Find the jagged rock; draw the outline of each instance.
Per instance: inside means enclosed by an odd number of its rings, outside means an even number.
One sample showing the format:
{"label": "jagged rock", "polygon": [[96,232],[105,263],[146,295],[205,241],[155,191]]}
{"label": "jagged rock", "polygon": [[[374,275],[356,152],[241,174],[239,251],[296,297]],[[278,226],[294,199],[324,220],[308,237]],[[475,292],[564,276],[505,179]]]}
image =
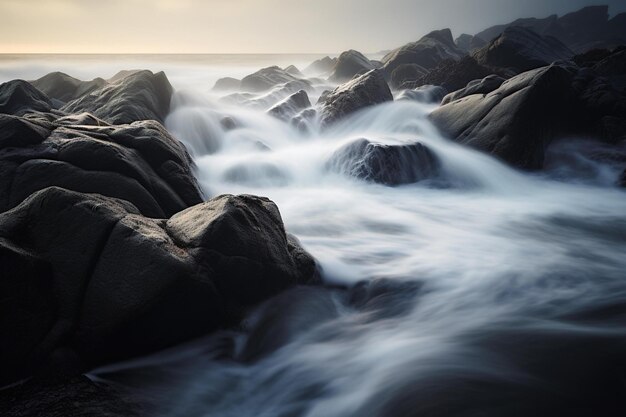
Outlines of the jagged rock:
{"label": "jagged rock", "polygon": [[501,86],[505,79],[497,75],[493,74],[481,79],[473,80],[468,83],[466,87],[451,93],[445,96],[440,104],[444,105],[467,96],[475,94],[487,94],[495,90]]}
{"label": "jagged rock", "polygon": [[217,80],[212,90],[215,91],[232,91],[239,90],[241,86],[241,80],[230,77],[225,77]]}
{"label": "jagged rock", "polygon": [[576,93],[572,85],[576,70],[565,66],[553,65],[523,73],[506,81],[497,89],[486,95],[471,95],[440,107],[432,112],[430,117],[443,133],[457,141],[489,153],[515,166],[526,169],[537,169],[542,167],[545,147],[555,138],[575,130],[576,116]]}
{"label": "jagged rock", "polygon": [[501,35],[482,48],[474,52],[473,56],[479,64],[487,67],[511,69],[517,73],[548,65],[556,61],[567,60],[573,57],[574,53],[566,46],[555,38],[551,37],[544,37],[526,28],[514,26],[506,29]]}
{"label": "jagged rock", "polygon": [[327,56],[317,60],[312,63],[303,70],[303,73],[307,74],[316,75],[322,75],[330,72],[336,63],[338,58],[331,58]]}
{"label": "jagged rock", "polygon": [[396,100],[408,100],[415,101],[423,103],[440,103],[445,95],[446,91],[443,87],[430,85],[426,85],[410,90],[407,89],[402,91],[396,98]]}
{"label": "jagged rock", "polygon": [[145,120],[154,120],[163,122],[169,111],[171,97],[173,89],[164,73],[161,72],[154,74],[149,70],[130,72],[123,72],[113,77],[107,85],[103,87],[66,104],[61,110],[68,113],[77,113],[88,112],[109,123],[116,124],[122,124]]}
{"label": "jagged rock", "polygon": [[268,90],[281,84],[299,80],[298,78],[290,74],[277,66],[271,66],[260,70],[243,78],[241,81],[241,90],[251,92],[259,92]]}
{"label": "jagged rock", "polygon": [[469,53],[486,45],[485,41],[479,37],[467,34],[463,34],[455,39],[455,43],[459,49]]}
{"label": "jagged rock", "polygon": [[3,370],[0,382],[4,384],[45,369],[53,369],[57,372],[80,372],[106,362],[124,359],[163,348],[237,322],[245,309],[291,286],[316,280],[314,260],[286,235],[278,209],[269,199],[257,197],[224,195],[182,211],[168,220],[145,218],[128,202],[95,194],[82,194],[55,187],[36,192],[15,208],[0,215],[0,290],[4,298],[0,306],[1,316],[12,318],[0,322],[1,347],[0,364]]}
{"label": "jagged rock", "polygon": [[296,77],[301,78],[303,77],[303,75],[297,67],[293,65],[289,65],[284,69],[285,71],[286,72]]}
{"label": "jagged rock", "polygon": [[51,100],[43,93],[26,81],[20,80],[13,80],[0,85],[0,113],[16,115],[20,116],[30,112],[49,112],[53,107]]}
{"label": "jagged rock", "polygon": [[368,72],[346,83],[339,86],[324,97],[323,105],[320,116],[322,125],[327,126],[352,113],[365,107],[393,100],[393,97],[383,75],[382,70],[376,69]]}
{"label": "jagged rock", "polygon": [[459,60],[465,55],[465,52],[458,48],[453,40],[450,29],[442,29],[444,30],[434,31],[422,37],[419,41],[407,44],[387,54],[383,59],[384,68],[388,77],[392,74],[395,69],[404,64],[416,64],[428,70],[434,68],[441,62],[448,59]]}
{"label": "jagged rock", "polygon": [[358,51],[352,50],[348,50],[340,54],[331,71],[329,78],[330,81],[337,82],[344,82],[353,78],[354,76],[363,74],[375,68],[371,61]]}
{"label": "jagged rock", "polygon": [[272,107],[267,113],[283,121],[288,121],[300,111],[311,106],[307,93],[303,90],[300,90]]}
{"label": "jagged rock", "polygon": [[390,82],[392,87],[396,89],[400,88],[408,82],[413,82],[419,79],[428,73],[428,70],[416,64],[402,64],[392,71],[390,78]]}
{"label": "jagged rock", "polygon": [[49,97],[65,103],[78,98],[84,95],[92,92],[106,85],[106,81],[101,78],[97,78],[91,81],[82,81],[61,72],[52,72],[36,80],[29,82]]}
{"label": "jagged rock", "polygon": [[15,206],[34,192],[53,185],[81,192],[93,192],[130,201],[145,215],[153,217],[167,217],[203,200],[191,168],[192,161],[183,145],[171,136],[158,122],[150,121],[136,122],[130,125],[110,126],[65,125],[66,118],[61,118],[59,123],[52,123],[8,116],[0,118],[0,129],[3,133],[0,150],[0,171],[3,177],[0,181],[0,212]]}
{"label": "jagged rock", "polygon": [[325,166],[330,170],[364,180],[392,186],[412,183],[427,179],[435,178],[439,171],[439,162],[435,155],[425,146],[420,143],[389,145],[372,142],[366,139],[360,139],[344,146],[335,151]]}
{"label": "jagged rock", "polygon": [[302,132],[306,132],[310,130],[313,122],[317,116],[317,112],[314,108],[311,108],[303,110],[291,118],[290,123],[292,126],[296,128]]}

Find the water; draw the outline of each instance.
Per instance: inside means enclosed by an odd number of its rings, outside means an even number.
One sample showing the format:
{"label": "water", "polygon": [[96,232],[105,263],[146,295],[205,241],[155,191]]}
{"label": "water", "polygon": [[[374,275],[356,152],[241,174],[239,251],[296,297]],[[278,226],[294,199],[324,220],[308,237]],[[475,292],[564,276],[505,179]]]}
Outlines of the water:
{"label": "water", "polygon": [[[494,159],[444,140],[426,118],[434,105],[410,101],[394,101],[359,112],[324,132],[314,119],[305,132],[263,113],[286,94],[278,90],[238,105],[209,89],[218,75],[239,77],[267,64],[303,66],[317,57],[257,57],[251,56],[224,63],[223,58],[135,58],[137,66],[165,70],[177,90],[165,126],[188,147],[196,162],[198,180],[208,197],[224,193],[250,193],[268,196],[278,204],[287,227],[320,262],[327,287],[294,290],[270,301],[251,314],[240,330],[225,332],[149,357],[96,370],[90,376],[128,390],[160,416],[360,416],[625,415],[626,403],[626,193],[613,185],[623,165],[602,163],[581,156],[585,147],[596,146],[580,138],[552,148],[548,173],[531,175],[510,169]],[[438,180],[389,188],[331,172],[325,166],[333,151],[360,138],[391,144],[417,142],[427,145],[441,162],[442,174]],[[104,58],[90,57],[93,67],[78,59],[64,64],[70,74],[90,78],[109,75],[95,72],[106,61],[111,75],[122,67]],[[0,75],[6,78],[23,71],[32,78],[42,69],[51,70],[57,62],[19,61],[0,64]],[[310,92],[313,102],[330,85],[318,80]],[[233,119],[236,129],[223,128],[223,117]]]}

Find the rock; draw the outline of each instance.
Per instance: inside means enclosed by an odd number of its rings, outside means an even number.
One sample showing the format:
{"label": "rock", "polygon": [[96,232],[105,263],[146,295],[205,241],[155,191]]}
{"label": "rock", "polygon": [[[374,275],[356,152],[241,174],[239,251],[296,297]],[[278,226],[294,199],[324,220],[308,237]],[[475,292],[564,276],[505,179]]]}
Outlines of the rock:
{"label": "rock", "polygon": [[506,81],[497,89],[486,95],[471,95],[440,107],[431,113],[431,119],[445,135],[459,142],[491,154],[514,166],[526,169],[538,169],[542,167],[545,147],[555,138],[568,133],[575,129],[574,124],[576,120],[576,93],[572,85],[576,71],[570,67],[553,65],[523,73]]}
{"label": "rock", "polygon": [[327,56],[326,57],[316,60],[303,70],[303,73],[307,74],[316,75],[321,75],[329,73],[337,62],[337,58],[331,58]]}
{"label": "rock", "polygon": [[0,394],[0,408],[5,416],[16,417],[30,417],[34,416],[61,417],[71,416],[92,417],[106,416],[111,417],[137,417],[145,415],[144,410],[127,395],[119,390],[101,383],[95,383],[83,375],[66,380],[60,381],[45,381],[31,380],[3,390]]}
{"label": "rock", "polygon": [[53,104],[47,96],[29,83],[22,80],[13,80],[0,85],[0,113],[16,115],[20,116],[30,112],[49,112],[53,108]]}
{"label": "rock", "polygon": [[621,187],[622,187],[626,188],[626,168],[622,173],[618,181],[618,185]]}
{"label": "rock", "polygon": [[583,67],[592,67],[599,62],[605,58],[611,55],[611,50],[605,49],[592,49],[580,54],[575,55],[572,59],[578,66]]}
{"label": "rock", "polygon": [[465,52],[469,53],[486,45],[486,42],[482,39],[478,37],[467,34],[463,34],[455,39],[455,43],[459,49]]}
{"label": "rock", "polygon": [[439,104],[445,95],[446,91],[443,87],[430,85],[425,85],[412,90],[404,90],[397,96],[396,100],[408,100],[415,101],[423,103],[434,103]]}
{"label": "rock", "polygon": [[615,84],[621,88],[626,88],[626,46],[618,48],[595,64],[593,68],[596,74],[611,78],[614,84]]}
{"label": "rock", "polygon": [[329,125],[351,113],[369,106],[393,100],[393,96],[384,78],[382,71],[378,70],[372,70],[346,83],[339,86],[334,90],[325,96],[320,116],[322,125]]}
{"label": "rock", "polygon": [[235,91],[240,89],[241,85],[241,80],[230,77],[225,77],[217,80],[212,90],[215,91]]}
{"label": "rock", "polygon": [[395,69],[404,64],[416,64],[428,70],[434,68],[441,62],[445,60],[460,60],[466,53],[457,47],[453,40],[451,32],[448,28],[429,33],[416,42],[410,43],[394,50],[385,56],[382,61],[383,62],[385,71],[389,78]]}
{"label": "rock", "polygon": [[75,113],[88,112],[109,123],[116,124],[122,124],[145,120],[154,120],[163,122],[169,111],[173,89],[164,73],[160,72],[155,74],[150,71],[146,70],[128,73],[121,73],[114,77],[110,83],[103,87],[66,104],[61,110],[68,113]]}
{"label": "rock", "polygon": [[229,116],[225,116],[220,119],[220,124],[225,131],[229,131],[234,129],[238,127],[238,124],[233,117]]}
{"label": "rock", "polygon": [[413,183],[423,180],[435,178],[439,171],[439,162],[435,155],[425,146],[418,142],[409,144],[389,145],[372,142],[366,139],[359,139],[340,148],[333,153],[326,165],[329,170],[364,180],[392,186]]}
{"label": "rock", "polygon": [[330,81],[335,82],[344,82],[349,80],[356,76],[368,72],[376,67],[371,63],[369,59],[359,52],[354,50],[348,50],[340,54],[331,71],[329,78]]}
{"label": "rock", "polygon": [[440,104],[444,105],[456,100],[475,94],[487,94],[495,90],[501,86],[505,79],[497,75],[493,74],[481,79],[473,80],[468,83],[466,87],[451,93],[445,96]]}
{"label": "rock", "polygon": [[267,111],[268,114],[281,120],[288,121],[298,113],[298,112],[311,106],[307,93],[303,90],[298,91],[277,104]]}
{"label": "rock", "polygon": [[289,65],[284,69],[285,71],[286,72],[296,77],[300,78],[304,77],[303,75],[297,67],[293,65]]}
{"label": "rock", "polygon": [[290,74],[277,66],[272,66],[260,70],[243,78],[241,81],[241,90],[251,92],[259,92],[268,90],[281,84],[299,80],[298,78]]}
{"label": "rock", "polygon": [[261,94],[241,93],[232,94],[221,98],[220,101],[224,103],[234,104],[260,110],[267,110],[291,95],[301,90],[310,91],[312,88],[311,82],[307,80],[295,80],[273,87],[272,89]]}
{"label": "rock", "polygon": [[428,73],[428,70],[416,64],[402,64],[392,71],[390,78],[390,82],[392,87],[396,89],[402,88],[407,82],[413,82],[419,79]]}
{"label": "rock", "polygon": [[[130,125],[112,126],[65,125],[61,123],[35,123],[27,119],[7,116],[0,118],[0,125],[4,136],[0,144],[0,169],[3,179],[0,183],[0,212],[14,207],[34,192],[54,185],[81,192],[97,193],[130,201],[147,217],[167,217],[203,200],[192,171],[192,161],[183,145],[171,136],[158,122],[150,121],[136,122]],[[62,122],[68,118],[60,118]]]}
{"label": "rock", "polygon": [[82,81],[61,72],[52,72],[30,83],[49,97],[60,101],[64,103],[78,98],[84,95],[92,92],[106,85],[106,81],[101,78],[97,78],[91,81]]}
{"label": "rock", "polygon": [[403,87],[411,89],[425,85],[438,85],[449,91],[454,91],[463,88],[471,81],[477,79],[481,79],[494,73],[494,70],[478,64],[474,58],[467,56],[458,61],[452,60],[442,61],[438,66],[416,81],[404,83]]}
{"label": "rock", "polygon": [[479,65],[495,68],[511,69],[517,73],[548,65],[552,62],[571,59],[575,55],[568,47],[553,37],[544,37],[526,28],[514,26],[506,29],[501,35],[482,48],[474,52],[473,56]]}
{"label": "rock", "polygon": [[109,126],[110,124],[102,120],[87,112],[82,112],[84,113],[70,115],[59,118],[55,120],[56,125],[57,124],[69,126],[77,125],[90,126]]}
{"label": "rock", "polygon": [[0,289],[4,297],[0,313],[12,320],[0,322],[0,332],[3,342],[1,360],[3,384],[48,369],[80,372],[104,363],[146,354],[238,322],[245,309],[293,285],[309,283],[317,278],[310,272],[316,269],[314,260],[287,238],[277,207],[267,199],[258,197],[224,195],[182,211],[168,220],[145,218],[128,202],[95,194],[82,194],[55,187],[51,187],[35,193],[17,207],[0,215]]}
{"label": "rock", "polygon": [[313,122],[316,118],[318,112],[314,109],[310,108],[301,111],[296,115],[291,118],[290,123],[292,126],[296,128],[302,132],[306,132],[310,131],[313,125]]}

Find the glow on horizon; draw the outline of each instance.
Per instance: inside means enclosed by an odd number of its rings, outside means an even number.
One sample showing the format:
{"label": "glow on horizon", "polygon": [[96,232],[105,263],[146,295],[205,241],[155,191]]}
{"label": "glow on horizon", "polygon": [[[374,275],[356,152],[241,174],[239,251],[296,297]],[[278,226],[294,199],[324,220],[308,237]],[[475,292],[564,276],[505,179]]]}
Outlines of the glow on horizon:
{"label": "glow on horizon", "polygon": [[626,3],[621,0],[530,0],[523,2],[516,0],[390,0],[384,3],[378,0],[263,0],[42,0],[0,0],[0,14],[4,23],[0,26],[0,53],[228,53],[327,53],[351,48],[371,52],[392,48],[416,39],[431,30],[450,27],[456,36],[464,32],[475,33],[489,26],[522,17],[543,17],[553,13],[562,14],[590,4],[609,4],[612,15],[626,11]]}

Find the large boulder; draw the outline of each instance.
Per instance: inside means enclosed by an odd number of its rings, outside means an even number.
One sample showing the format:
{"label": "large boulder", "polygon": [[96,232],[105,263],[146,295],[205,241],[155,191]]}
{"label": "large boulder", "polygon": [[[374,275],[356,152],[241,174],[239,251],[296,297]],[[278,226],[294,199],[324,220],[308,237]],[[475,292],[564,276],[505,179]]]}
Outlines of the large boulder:
{"label": "large boulder", "polygon": [[0,307],[0,319],[2,385],[37,372],[54,369],[54,374],[80,372],[103,363],[145,354],[238,322],[247,308],[293,285],[313,282],[316,278],[315,261],[287,236],[277,207],[267,199],[258,197],[224,195],[182,211],[169,219],[152,219],[142,216],[133,205],[125,201],[94,194],[84,194],[53,187],[35,193],[15,208],[0,215],[0,292],[4,295]]}
{"label": "large boulder", "polygon": [[417,64],[402,64],[397,67],[391,72],[390,79],[390,83],[393,88],[398,89],[402,88],[405,84],[413,82],[419,79],[427,74],[429,71]]}
{"label": "large boulder", "polygon": [[416,42],[407,44],[388,53],[382,60],[388,78],[396,68],[404,64],[416,64],[428,70],[434,68],[442,61],[450,59],[457,60],[461,59],[466,53],[455,45],[450,29],[444,29],[429,33]]}
{"label": "large boulder", "polygon": [[105,86],[107,82],[101,78],[97,78],[91,81],[82,81],[61,72],[52,72],[36,80],[30,82],[31,84],[51,98],[64,102],[71,101]]}
{"label": "large boulder", "polygon": [[253,92],[259,92],[266,91],[276,86],[290,82],[299,80],[299,78],[294,76],[278,66],[271,66],[260,70],[243,78],[241,81],[240,87],[242,91]]}
{"label": "large boulder", "polygon": [[364,180],[392,186],[413,183],[423,180],[435,178],[439,172],[439,162],[436,156],[425,146],[419,142],[407,144],[395,144],[391,145],[378,143],[365,139],[359,139],[340,148],[333,153],[326,165],[329,170]]}
{"label": "large boulder", "polygon": [[339,86],[331,92],[324,96],[320,118],[322,125],[329,125],[351,113],[369,106],[393,100],[393,96],[384,78],[383,72],[379,68],[368,72],[346,83]]}
{"label": "large boulder", "polygon": [[330,81],[337,82],[344,82],[351,79],[356,75],[360,75],[375,68],[374,64],[360,52],[353,50],[348,50],[340,54],[331,71],[329,78]]}
{"label": "large boulder", "polygon": [[471,81],[463,88],[446,95],[440,103],[444,105],[456,100],[475,94],[487,94],[499,88],[505,80],[504,78],[494,74],[492,74],[484,78]]}
{"label": "large boulder", "polygon": [[15,115],[23,115],[30,112],[48,112],[54,107],[50,98],[26,81],[22,80],[13,80],[0,85],[0,113]]}
{"label": "large boulder", "polygon": [[302,110],[312,106],[305,90],[299,90],[299,91],[286,98],[269,109],[267,113],[274,117],[284,121],[288,121]]}
{"label": "large boulder", "polygon": [[112,78],[105,86],[66,104],[60,109],[67,113],[77,113],[88,112],[112,124],[122,124],[145,120],[154,120],[163,122],[169,111],[173,89],[165,74],[161,72],[155,74],[147,70],[141,71],[124,71]]}
{"label": "large boulder", "polygon": [[474,52],[473,56],[479,64],[488,67],[510,69],[517,73],[548,65],[552,62],[571,59],[575,55],[569,48],[555,38],[551,37],[544,37],[526,28],[514,26],[507,29],[498,37],[482,48]]}
{"label": "large boulder", "polygon": [[576,70],[563,66],[553,65],[521,74],[504,82],[499,88],[486,95],[478,94],[471,95],[442,106],[432,112],[430,116],[435,125],[446,135],[455,140],[491,154],[515,166],[526,169],[537,169],[542,167],[545,149],[551,140],[574,129],[573,124],[576,120],[576,93],[572,85]]}
{"label": "large boulder", "polygon": [[74,191],[96,193],[127,200],[135,205],[144,215],[152,217],[167,217],[203,200],[193,174],[191,158],[182,144],[171,136],[157,121],[136,122],[130,125],[104,126],[75,125],[67,123],[67,116],[54,122],[32,117],[28,118],[2,115],[0,122],[0,212],[16,206],[34,192],[50,186],[60,186]]}
{"label": "large boulder", "polygon": [[240,89],[241,84],[241,80],[235,78],[229,77],[225,77],[217,80],[212,90],[215,91],[235,91]]}

